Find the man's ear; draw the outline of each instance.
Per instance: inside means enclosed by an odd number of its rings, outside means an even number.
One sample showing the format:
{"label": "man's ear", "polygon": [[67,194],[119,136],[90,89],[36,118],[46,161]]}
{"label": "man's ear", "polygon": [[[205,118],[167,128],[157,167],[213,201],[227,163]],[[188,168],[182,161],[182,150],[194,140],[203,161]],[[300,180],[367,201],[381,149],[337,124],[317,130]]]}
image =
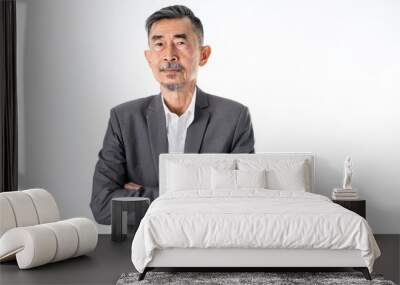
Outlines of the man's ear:
{"label": "man's ear", "polygon": [[199,66],[204,66],[207,62],[211,54],[211,47],[207,45],[208,46],[202,46],[201,48],[200,55]]}
{"label": "man's ear", "polygon": [[151,65],[151,51],[149,50],[145,50],[144,53],[146,59],[149,65]]}

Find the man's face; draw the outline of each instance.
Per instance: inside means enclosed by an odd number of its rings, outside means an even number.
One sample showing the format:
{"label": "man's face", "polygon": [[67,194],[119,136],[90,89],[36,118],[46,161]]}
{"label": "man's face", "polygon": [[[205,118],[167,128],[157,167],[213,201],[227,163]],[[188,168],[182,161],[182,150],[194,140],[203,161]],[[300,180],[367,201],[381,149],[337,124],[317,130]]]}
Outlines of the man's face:
{"label": "man's face", "polygon": [[201,46],[197,35],[194,31],[190,19],[186,17],[178,19],[163,19],[154,23],[151,28],[149,36],[149,50],[145,50],[145,56],[153,73],[156,80],[162,85],[171,90],[174,90],[191,82],[197,78],[198,67],[206,64],[211,51],[209,46]]}

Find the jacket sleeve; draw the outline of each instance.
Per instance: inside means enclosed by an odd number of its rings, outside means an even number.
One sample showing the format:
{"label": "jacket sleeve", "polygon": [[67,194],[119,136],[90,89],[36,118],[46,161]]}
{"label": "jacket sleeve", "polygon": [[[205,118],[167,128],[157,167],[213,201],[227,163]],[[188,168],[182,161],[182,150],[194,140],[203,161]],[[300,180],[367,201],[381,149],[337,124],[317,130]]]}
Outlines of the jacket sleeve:
{"label": "jacket sleeve", "polygon": [[125,151],[124,145],[118,120],[113,108],[110,113],[110,117],[106,133],[103,142],[103,146],[98,155],[98,160],[96,164],[93,179],[93,183],[90,207],[96,221],[100,224],[111,224],[111,199],[117,197],[133,197],[138,196],[147,197],[153,200],[158,192],[158,188],[145,186],[138,190],[128,190],[124,189],[124,184],[127,183],[127,169]]}
{"label": "jacket sleeve", "polygon": [[255,144],[254,135],[250,114],[248,108],[244,106],[239,116],[238,122],[237,122],[232,143],[231,153],[255,153],[254,144]]}

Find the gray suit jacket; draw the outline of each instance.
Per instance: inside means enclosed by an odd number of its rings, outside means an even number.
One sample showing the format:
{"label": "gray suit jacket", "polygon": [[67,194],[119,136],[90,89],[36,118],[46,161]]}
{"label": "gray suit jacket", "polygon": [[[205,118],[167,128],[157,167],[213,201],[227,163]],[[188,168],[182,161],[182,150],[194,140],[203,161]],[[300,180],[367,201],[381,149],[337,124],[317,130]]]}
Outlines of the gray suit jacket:
{"label": "gray suit jacket", "polygon": [[[152,200],[158,197],[158,162],[160,153],[168,153],[168,143],[165,116],[161,94],[138,99],[121,104],[111,109],[109,121],[102,148],[98,155],[99,159],[95,167],[91,200],[90,206],[96,221],[101,224],[110,224],[111,216],[111,199],[115,197],[140,196],[148,197]],[[184,153],[254,153],[254,135],[250,115],[247,107],[237,102],[228,99],[205,93],[197,86],[194,120],[187,130]],[[124,184],[131,181],[145,186],[138,191],[124,190]]]}

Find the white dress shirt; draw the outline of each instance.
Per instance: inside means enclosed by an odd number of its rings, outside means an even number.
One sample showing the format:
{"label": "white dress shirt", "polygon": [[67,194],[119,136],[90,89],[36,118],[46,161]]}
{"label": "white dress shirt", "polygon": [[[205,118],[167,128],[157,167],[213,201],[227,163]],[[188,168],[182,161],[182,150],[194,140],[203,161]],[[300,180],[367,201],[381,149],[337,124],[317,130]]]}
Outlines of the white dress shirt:
{"label": "white dress shirt", "polygon": [[180,116],[170,111],[164,102],[164,98],[160,94],[162,101],[166,118],[166,123],[168,142],[168,153],[184,153],[184,149],[186,137],[187,129],[194,120],[194,116],[196,96],[196,87],[190,104],[186,111]]}

